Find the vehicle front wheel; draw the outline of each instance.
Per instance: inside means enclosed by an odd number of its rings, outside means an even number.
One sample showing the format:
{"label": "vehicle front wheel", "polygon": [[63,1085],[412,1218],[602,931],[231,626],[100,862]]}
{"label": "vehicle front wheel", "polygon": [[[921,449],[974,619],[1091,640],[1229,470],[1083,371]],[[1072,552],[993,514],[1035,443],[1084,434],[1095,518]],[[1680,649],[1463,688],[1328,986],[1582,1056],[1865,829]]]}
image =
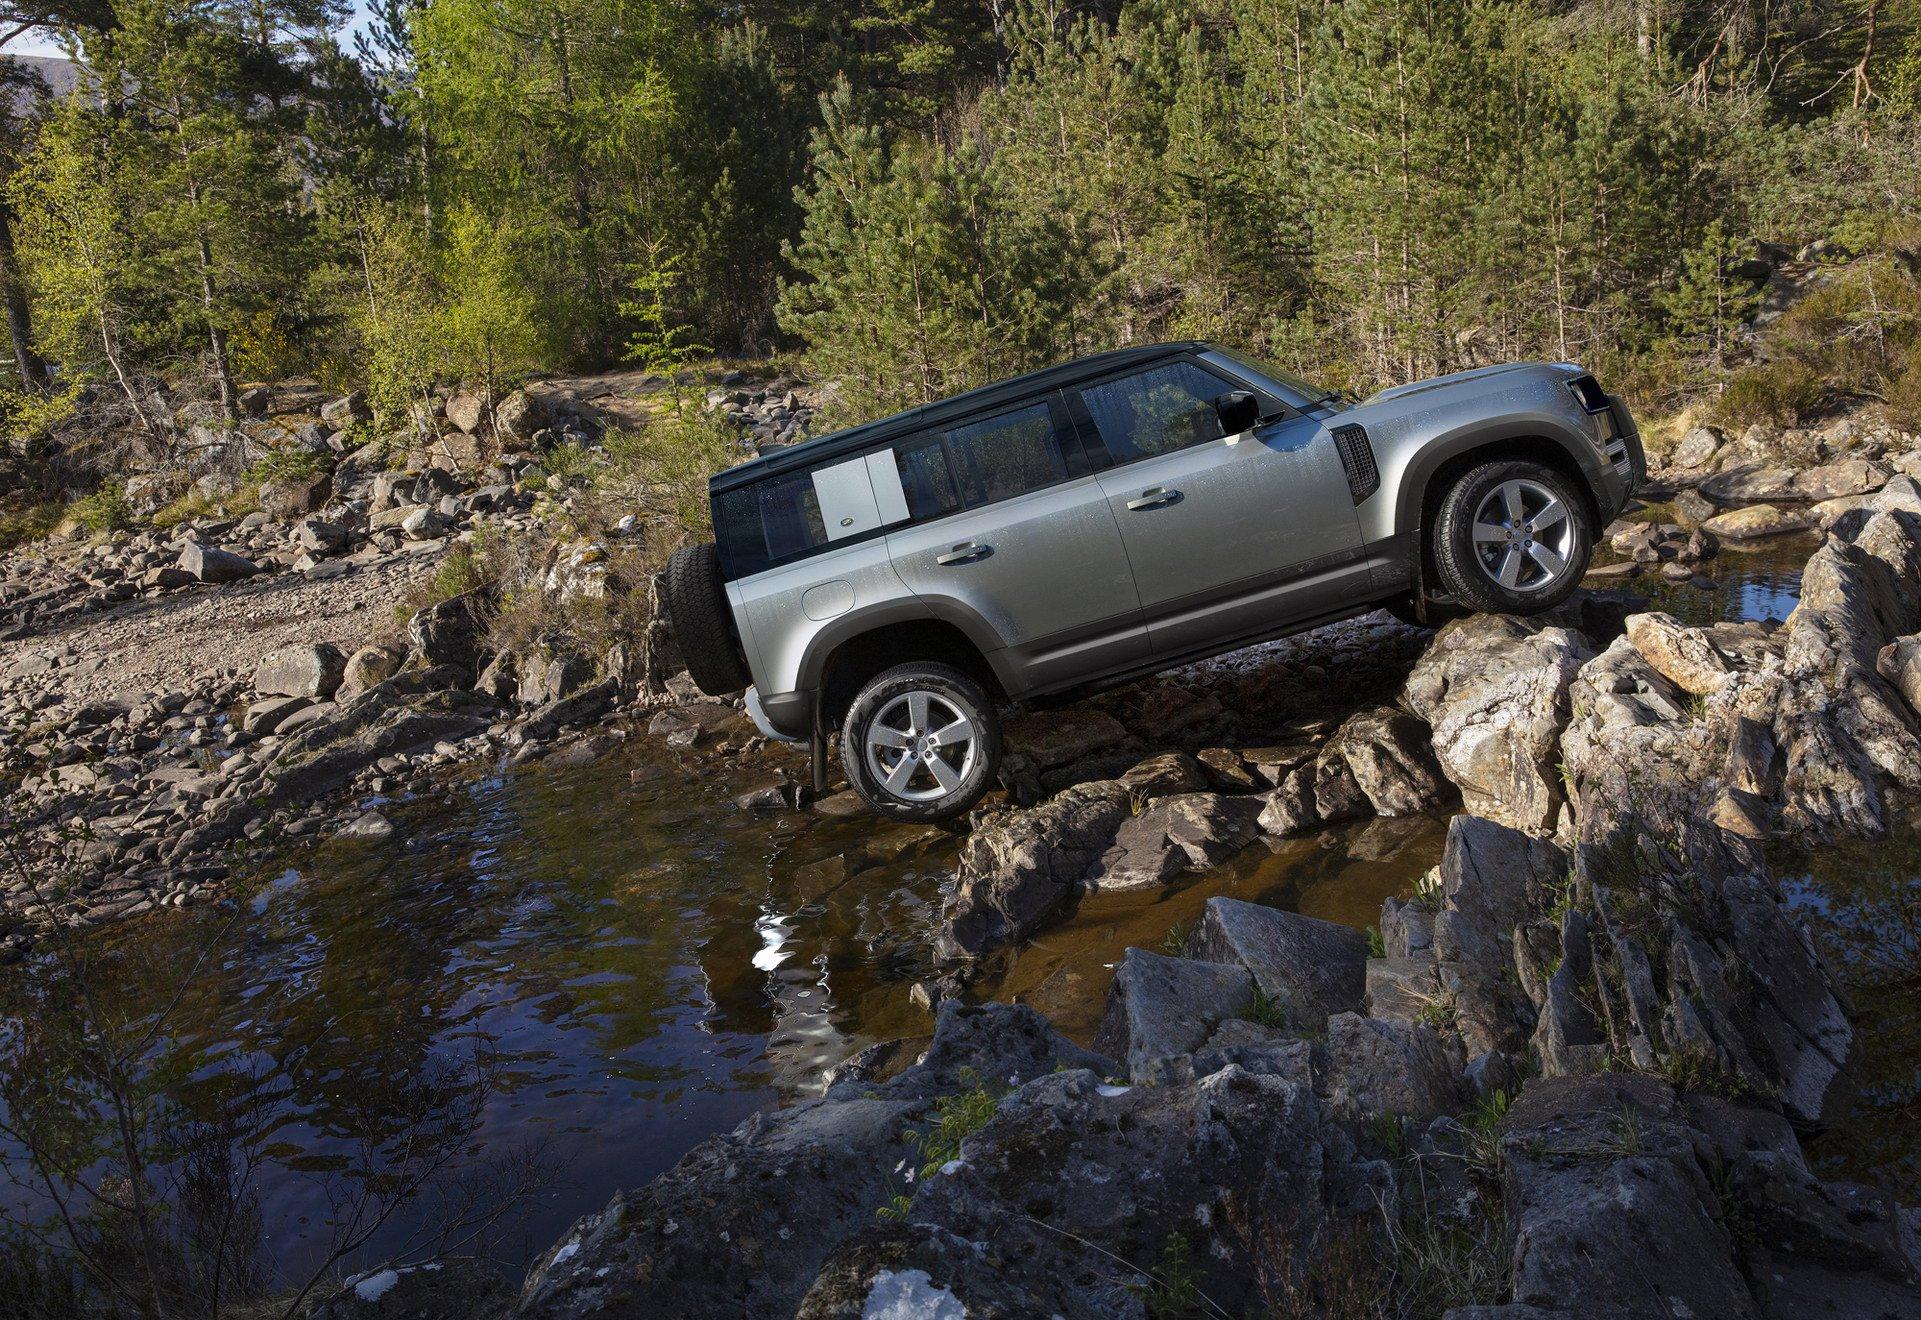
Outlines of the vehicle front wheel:
{"label": "vehicle front wheel", "polygon": [[1497,460],[1478,465],[1459,478],[1442,499],[1434,530],[1433,552],[1441,582],[1458,602],[1476,611],[1525,615],[1542,612],[1563,602],[1581,582],[1590,560],[1593,536],[1586,504],[1567,477],[1549,467],[1525,461]]}
{"label": "vehicle front wheel", "polygon": [[946,819],[971,809],[994,781],[1001,757],[1001,731],[996,705],[981,684],[957,668],[918,661],[887,669],[864,686],[853,702],[842,724],[841,756],[849,784],[874,811],[894,819],[925,822]]}

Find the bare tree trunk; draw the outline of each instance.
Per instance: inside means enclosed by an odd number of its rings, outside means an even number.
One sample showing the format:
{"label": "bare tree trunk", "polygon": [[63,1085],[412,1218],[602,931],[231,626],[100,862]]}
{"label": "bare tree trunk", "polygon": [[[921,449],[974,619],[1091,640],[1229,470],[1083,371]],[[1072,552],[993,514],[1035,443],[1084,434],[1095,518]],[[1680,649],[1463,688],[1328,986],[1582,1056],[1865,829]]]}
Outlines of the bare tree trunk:
{"label": "bare tree trunk", "polygon": [[11,233],[11,218],[4,202],[0,202],[0,300],[4,301],[8,329],[18,370],[27,389],[44,393],[50,388],[50,377],[45,363],[34,348],[30,308],[20,274]]}

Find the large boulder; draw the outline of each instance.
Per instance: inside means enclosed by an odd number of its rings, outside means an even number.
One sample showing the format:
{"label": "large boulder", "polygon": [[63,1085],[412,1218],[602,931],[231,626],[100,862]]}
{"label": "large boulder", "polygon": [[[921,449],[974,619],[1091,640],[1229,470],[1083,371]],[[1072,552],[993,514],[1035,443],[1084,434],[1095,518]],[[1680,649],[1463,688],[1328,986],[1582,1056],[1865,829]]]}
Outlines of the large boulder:
{"label": "large boulder", "polygon": [[177,567],[197,581],[212,584],[222,584],[243,580],[261,571],[252,561],[217,547],[196,540],[187,542],[181,552]]}
{"label": "large boulder", "polygon": [[1192,1075],[1190,1057],[1222,1021],[1245,1012],[1253,998],[1253,979],[1245,966],[1162,956],[1139,948],[1128,948],[1110,986],[1102,1023],[1093,1043],[1096,1050],[1124,1062],[1129,1078],[1138,1083],[1162,1083]]}
{"label": "large boulder", "polygon": [[1711,695],[1722,687],[1728,678],[1732,666],[1702,630],[1684,626],[1667,613],[1632,614],[1626,621],[1626,638],[1650,665],[1688,693],[1699,696]]}
{"label": "large boulder", "polygon": [[332,697],[340,686],[344,673],[346,658],[337,647],[327,643],[299,645],[281,648],[264,656],[255,669],[253,680],[254,690],[263,696],[294,696],[325,700]]}
{"label": "large boulder", "polygon": [[1814,514],[1800,510],[1785,510],[1772,504],[1762,503],[1724,512],[1708,519],[1703,525],[1705,530],[1724,540],[1740,542],[1758,540],[1805,530],[1813,524]]}
{"label": "large boulder", "polygon": [[1787,469],[1746,464],[1726,468],[1700,484],[1699,493],[1719,505],[1755,504],[1773,500],[1791,500],[1804,498],[1795,482],[1795,473]]}
{"label": "large boulder", "polygon": [[1119,780],[1100,780],[1073,786],[1036,807],[1006,812],[977,828],[964,844],[955,888],[945,903],[936,942],[939,955],[950,960],[975,958],[992,949],[1023,940],[1055,916],[1083,889],[1099,866],[1121,822],[1131,817],[1131,793]]}
{"label": "large boulder", "polygon": [[526,390],[515,390],[498,404],[495,411],[495,423],[497,431],[501,436],[524,442],[532,440],[535,434],[548,423],[549,409],[539,397],[531,395]]}
{"label": "large boulder", "polygon": [[1493,1050],[1517,1054],[1524,1044],[1532,1012],[1510,973],[1509,951],[1513,930],[1534,911],[1548,909],[1567,885],[1568,855],[1552,842],[1485,818],[1461,815],[1450,820],[1440,871],[1443,908],[1433,919],[1432,940],[1443,988],[1452,1002],[1456,1023],[1471,1057]]}
{"label": "large boulder", "polygon": [[485,400],[480,394],[463,391],[454,395],[447,400],[445,412],[447,420],[465,434],[473,434],[480,430],[485,412]]}
{"label": "large boulder", "polygon": [[1301,1031],[1318,1032],[1331,1014],[1362,1009],[1366,985],[1367,939],[1361,932],[1329,922],[1224,896],[1209,899],[1184,951],[1189,957],[1245,967],[1283,1022]]}
{"label": "large boulder", "polygon": [[1794,479],[1793,486],[1801,500],[1822,501],[1843,497],[1867,495],[1882,488],[1892,475],[1888,469],[1871,461],[1856,458],[1842,460],[1802,471]]}
{"label": "large boulder", "polygon": [[1681,469],[1704,469],[1711,468],[1724,443],[1723,435],[1713,427],[1695,426],[1686,433],[1668,456],[1669,465]]}
{"label": "large boulder", "polygon": [[371,420],[372,413],[362,392],[355,391],[323,404],[320,410],[321,419],[336,430],[344,430],[356,424]]}
{"label": "large boulder", "polygon": [[397,646],[375,645],[361,648],[348,657],[343,666],[340,682],[334,695],[337,702],[344,703],[395,674],[405,659],[405,653]]}
{"label": "large boulder", "polygon": [[1343,759],[1356,786],[1379,816],[1401,816],[1430,810],[1448,798],[1448,786],[1433,753],[1428,728],[1420,721],[1393,707],[1379,707],[1352,714],[1335,732],[1328,747]]}
{"label": "large boulder", "polygon": [[1374,1018],[1347,1011],[1327,1020],[1328,1092],[1336,1111],[1367,1122],[1386,1114],[1423,1123],[1458,1108],[1465,1099],[1461,1079],[1463,1064],[1459,1048],[1425,1023]]}
{"label": "large boulder", "polygon": [[1102,711],[1087,707],[1067,707],[1060,709],[1023,713],[1007,721],[1004,731],[1004,743],[1009,752],[1027,758],[1036,770],[1049,770],[1116,746],[1127,738],[1127,730],[1118,720]]}
{"label": "large boulder", "polygon": [[1401,701],[1432,728],[1434,752],[1443,771],[1461,791],[1465,810],[1524,830],[1551,830],[1563,799],[1558,769],[1560,732],[1570,713],[1569,688],[1592,651],[1585,635],[1568,628],[1497,615],[1478,615],[1450,622],[1439,631],[1408,677]]}

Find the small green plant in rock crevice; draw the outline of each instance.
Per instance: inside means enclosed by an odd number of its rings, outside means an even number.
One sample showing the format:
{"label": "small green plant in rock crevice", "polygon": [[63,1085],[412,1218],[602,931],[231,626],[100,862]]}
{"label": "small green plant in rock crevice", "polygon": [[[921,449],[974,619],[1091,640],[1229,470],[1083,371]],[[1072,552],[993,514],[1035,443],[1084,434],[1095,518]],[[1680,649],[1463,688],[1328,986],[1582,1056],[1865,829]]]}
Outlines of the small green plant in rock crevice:
{"label": "small green plant in rock crevice", "polygon": [[[974,1069],[962,1069],[960,1079],[966,1090],[940,1098],[935,1102],[933,1127],[908,1133],[908,1140],[919,1152],[922,1161],[917,1172],[909,1177],[916,1185],[936,1175],[959,1156],[963,1142],[984,1127],[997,1110],[1001,1098],[987,1090]],[[911,1193],[900,1193],[876,1212],[881,1219],[895,1221],[903,1219],[911,1203]]]}
{"label": "small green plant in rock crevice", "polygon": [[1384,937],[1381,931],[1377,926],[1369,925],[1366,930],[1370,957],[1381,958],[1386,956]]}
{"label": "small green plant in rock crevice", "polygon": [[1190,1320],[1207,1314],[1204,1296],[1199,1287],[1191,1246],[1185,1234],[1176,1232],[1169,1235],[1163,1244],[1157,1265],[1148,1280],[1136,1288],[1148,1317],[1152,1320]]}
{"label": "small green plant in rock crevice", "polygon": [[1252,987],[1252,994],[1248,1005],[1240,1011],[1235,1016],[1259,1026],[1278,1029],[1287,1027],[1285,1012],[1278,1002],[1267,994],[1256,980]]}
{"label": "small green plant in rock crevice", "polygon": [[1177,921],[1171,926],[1161,942],[1161,949],[1170,956],[1179,956],[1185,947],[1188,933],[1185,923]]}

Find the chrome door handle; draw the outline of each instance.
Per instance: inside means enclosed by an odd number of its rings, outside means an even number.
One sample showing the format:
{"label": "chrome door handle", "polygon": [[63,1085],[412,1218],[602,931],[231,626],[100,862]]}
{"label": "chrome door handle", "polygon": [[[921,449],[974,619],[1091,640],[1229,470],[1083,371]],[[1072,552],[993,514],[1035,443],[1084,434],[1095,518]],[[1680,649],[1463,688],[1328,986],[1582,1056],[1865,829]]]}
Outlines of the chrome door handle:
{"label": "chrome door handle", "polygon": [[951,551],[936,556],[935,561],[937,565],[954,565],[968,563],[984,558],[992,553],[992,547],[973,542],[968,542],[954,546]]}
{"label": "chrome door handle", "polygon": [[1180,490],[1160,487],[1150,487],[1138,497],[1128,501],[1126,507],[1130,510],[1141,510],[1164,506],[1178,501],[1181,497]]}

